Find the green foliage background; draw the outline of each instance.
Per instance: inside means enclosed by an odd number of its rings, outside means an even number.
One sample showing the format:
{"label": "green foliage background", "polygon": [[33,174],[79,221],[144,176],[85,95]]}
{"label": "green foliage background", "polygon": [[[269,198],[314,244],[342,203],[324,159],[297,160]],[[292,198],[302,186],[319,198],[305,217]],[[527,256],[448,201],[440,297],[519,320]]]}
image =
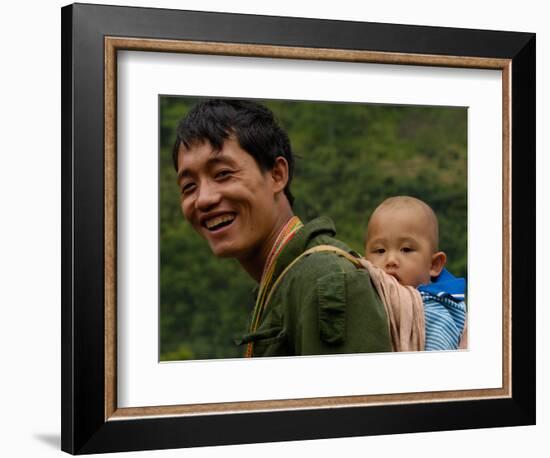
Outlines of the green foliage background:
{"label": "green foliage background", "polygon": [[[363,254],[363,238],[369,215],[384,198],[396,195],[411,195],[426,201],[438,215],[440,227],[440,248],[448,254],[448,269],[456,275],[466,277],[467,255],[467,109],[461,108],[280,101],[260,101],[269,107],[289,135],[297,159],[295,177],[291,188],[295,197],[294,212],[305,222],[321,215],[331,216],[336,225],[338,238]],[[160,99],[160,322],[161,361],[241,357],[242,349],[233,344],[234,337],[246,331],[248,315],[253,305],[252,290],[255,284],[234,260],[214,258],[207,245],[184,220],[179,205],[179,196],[171,154],[177,123],[198,99],[163,95]]]}

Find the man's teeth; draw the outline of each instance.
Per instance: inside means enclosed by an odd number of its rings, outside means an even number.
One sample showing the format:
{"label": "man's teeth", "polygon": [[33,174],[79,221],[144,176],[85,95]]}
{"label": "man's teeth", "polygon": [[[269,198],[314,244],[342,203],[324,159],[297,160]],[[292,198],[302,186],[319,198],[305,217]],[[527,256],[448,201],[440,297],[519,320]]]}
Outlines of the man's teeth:
{"label": "man's teeth", "polygon": [[206,222],[206,225],[207,229],[212,229],[221,224],[231,222],[235,219],[235,215],[222,215],[211,219]]}

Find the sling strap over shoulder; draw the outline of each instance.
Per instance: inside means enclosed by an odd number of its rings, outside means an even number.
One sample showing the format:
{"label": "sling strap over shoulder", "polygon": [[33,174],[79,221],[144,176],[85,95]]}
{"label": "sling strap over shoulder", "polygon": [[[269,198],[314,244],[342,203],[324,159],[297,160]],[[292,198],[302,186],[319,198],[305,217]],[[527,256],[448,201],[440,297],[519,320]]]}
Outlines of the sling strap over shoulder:
{"label": "sling strap over shoulder", "polygon": [[293,260],[280,274],[273,285],[266,302],[268,304],[277,287],[288,271],[301,259],[309,255],[320,252],[332,252],[350,261],[356,268],[367,270],[374,286],[386,310],[393,351],[424,351],[425,335],[425,329],[423,303],[419,292],[414,288],[402,285],[393,277],[363,258],[358,258],[340,248],[330,245],[318,245],[307,250]]}

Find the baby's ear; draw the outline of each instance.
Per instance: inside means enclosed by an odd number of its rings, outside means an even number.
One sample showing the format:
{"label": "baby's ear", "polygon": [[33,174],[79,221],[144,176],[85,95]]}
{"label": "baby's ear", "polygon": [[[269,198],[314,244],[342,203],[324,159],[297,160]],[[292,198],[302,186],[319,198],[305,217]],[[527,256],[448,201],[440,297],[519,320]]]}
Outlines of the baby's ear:
{"label": "baby's ear", "polygon": [[437,252],[432,255],[432,260],[431,265],[430,274],[431,278],[436,277],[440,274],[446,263],[447,258],[445,253],[441,251]]}

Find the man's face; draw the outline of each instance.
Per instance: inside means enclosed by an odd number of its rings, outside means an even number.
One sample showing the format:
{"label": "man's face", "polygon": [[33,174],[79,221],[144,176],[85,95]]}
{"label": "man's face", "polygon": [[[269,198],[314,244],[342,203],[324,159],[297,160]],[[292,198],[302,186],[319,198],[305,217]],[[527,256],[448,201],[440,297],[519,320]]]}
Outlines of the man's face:
{"label": "man's face", "polygon": [[409,208],[398,208],[378,209],[373,216],[369,224],[365,258],[397,279],[401,284],[416,287],[422,284],[430,284],[430,277],[439,273],[434,271],[432,265],[433,245],[429,237],[429,228],[421,213],[415,207]]}
{"label": "man's face", "polygon": [[255,255],[272,234],[277,213],[275,205],[275,193],[273,189],[273,181],[269,172],[262,172],[253,157],[239,146],[237,140],[229,139],[224,142],[221,150],[215,152],[209,142],[198,143],[187,149],[181,144],[178,154],[178,183],[181,194],[181,208],[186,219],[201,236],[207,240],[214,255],[222,257],[232,257],[243,260]]}

